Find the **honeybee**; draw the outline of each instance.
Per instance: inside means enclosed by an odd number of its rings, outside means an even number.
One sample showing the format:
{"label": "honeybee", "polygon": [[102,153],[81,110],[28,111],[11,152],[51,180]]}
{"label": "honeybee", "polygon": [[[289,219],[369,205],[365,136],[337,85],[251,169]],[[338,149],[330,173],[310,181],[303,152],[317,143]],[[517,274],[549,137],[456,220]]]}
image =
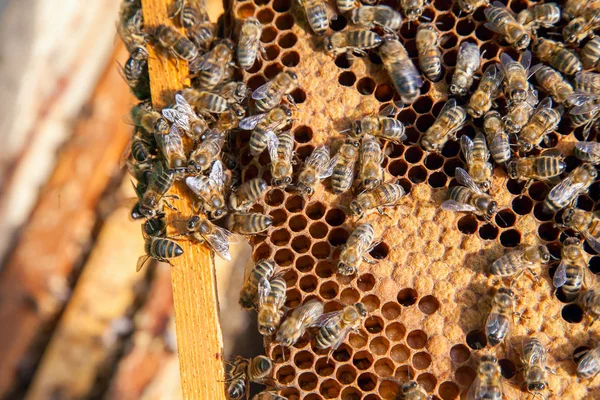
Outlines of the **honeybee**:
{"label": "honeybee", "polygon": [[485,27],[492,31],[502,35],[506,42],[517,50],[523,50],[527,48],[531,41],[531,36],[530,31],[517,21],[513,15],[506,9],[505,5],[498,1],[494,1],[491,7],[485,8],[484,13],[488,22],[485,23]]}
{"label": "honeybee", "polygon": [[259,332],[263,335],[268,336],[272,335],[279,325],[284,313],[282,310],[286,299],[286,283],[284,277],[277,275],[268,280],[262,277],[258,282],[257,307],[258,315],[257,320]]}
{"label": "honeybee", "polygon": [[510,105],[516,104],[526,100],[529,87],[528,78],[528,73],[531,60],[531,53],[526,50],[521,58],[521,62],[514,61],[510,56],[505,53],[502,53],[501,58],[502,64],[499,64],[499,68],[504,72],[505,79],[504,88],[504,92]]}
{"label": "honeybee", "polygon": [[337,155],[330,159],[330,150],[328,146],[323,145],[315,148],[311,154],[305,162],[303,170],[299,174],[296,189],[306,196],[313,196],[315,188],[319,181],[332,175],[334,167],[337,162]]}
{"label": "honeybee", "polygon": [[338,151],[336,161],[332,173],[331,183],[334,193],[339,194],[348,190],[352,185],[354,178],[354,169],[359,156],[359,142],[355,140],[347,139],[342,145]]}
{"label": "honeybee", "polygon": [[229,250],[229,238],[232,234],[232,233],[220,227],[215,225],[202,215],[194,215],[187,221],[187,234],[193,237],[197,242],[202,243],[206,242],[208,245],[217,255],[226,260],[231,261],[231,258]]}
{"label": "honeybee", "polygon": [[155,134],[155,139],[165,159],[167,168],[175,173],[175,178],[178,180],[183,179],[187,166],[187,158],[184,150],[183,143],[180,133],[176,125],[172,125],[170,131],[166,134]]}
{"label": "honeybee", "polygon": [[565,207],[576,199],[576,197],[585,192],[597,177],[597,172],[595,168],[588,164],[584,164],[574,169],[565,179],[564,179],[550,191],[544,202],[544,210],[548,213],[555,212]]}
{"label": "honeybee", "polygon": [[213,89],[223,82],[228,77],[229,71],[233,66],[234,45],[231,41],[225,40],[217,45],[209,52],[193,60],[189,66],[189,70],[192,75],[197,75],[198,88],[209,90]]}
{"label": "honeybee", "polygon": [[526,28],[529,29],[534,30],[540,27],[550,28],[560,21],[561,15],[561,9],[554,3],[547,3],[543,4],[538,4],[523,10],[517,15],[517,21]]}
{"label": "honeybee", "polygon": [[239,129],[252,130],[249,145],[250,154],[254,156],[259,156],[267,146],[268,138],[273,135],[278,133],[281,129],[288,125],[292,122],[292,111],[286,107],[276,107],[265,113],[259,114],[247,117],[241,120],[239,124]]}
{"label": "honeybee", "polygon": [[219,156],[222,150],[225,140],[224,136],[215,130],[211,130],[206,135],[204,141],[198,144],[196,148],[192,152],[189,157],[187,169],[188,169],[188,173],[195,175],[199,174],[209,169],[213,163]]}
{"label": "honeybee", "polygon": [[266,181],[260,178],[254,178],[244,183],[229,195],[229,207],[233,210],[240,212],[247,212],[252,206],[264,193],[267,189],[268,185]]}
{"label": "honeybee", "polygon": [[452,82],[449,88],[451,94],[456,95],[465,96],[468,92],[473,82],[473,78],[475,71],[480,67],[480,55],[478,46],[476,44],[468,42],[462,42],[459,48],[455,70],[452,77]]}
{"label": "honeybee", "polygon": [[209,51],[210,48],[215,39],[217,32],[217,26],[208,20],[206,20],[186,29],[187,36],[198,48],[203,54]]}
{"label": "honeybee", "polygon": [[490,150],[492,157],[496,163],[501,164],[505,163],[511,159],[511,152],[509,138],[504,129],[501,114],[494,110],[486,113],[484,117],[483,129],[486,135],[489,150]]}
{"label": "honeybee", "polygon": [[190,28],[208,20],[208,16],[203,7],[199,4],[197,0],[175,0],[173,10],[169,18],[174,18],[179,17],[179,25],[185,28]]}
{"label": "honeybee", "polygon": [[198,116],[183,95],[178,93],[179,94],[175,94],[175,104],[169,108],[162,109],[162,116],[175,125],[187,135],[196,139],[201,137],[209,128],[207,123],[202,117]]}
{"label": "honeybee", "polygon": [[126,150],[126,156],[132,155],[134,160],[139,163],[143,163],[147,161],[155,155],[155,144],[151,137],[147,137],[137,128],[136,131],[132,138],[132,139]]}
{"label": "honeybee", "polygon": [[456,105],[456,99],[451,99],[447,101],[434,122],[421,138],[421,145],[423,149],[429,151],[440,152],[449,139],[455,140],[456,132],[462,128],[466,120],[467,114],[464,108]]}
{"label": "honeybee", "polygon": [[538,104],[538,92],[529,88],[527,100],[509,107],[508,112],[503,118],[504,129],[511,134],[516,134],[520,132],[525,125],[529,122],[530,118],[534,112],[537,104]]}
{"label": "honeybee", "polygon": [[551,258],[549,251],[545,245],[534,245],[511,251],[507,253],[492,263],[490,270],[490,274],[503,277],[515,275],[513,282],[523,274],[525,270],[529,271],[539,284],[539,279],[533,268],[539,268],[543,264],[547,264]]}
{"label": "honeybee", "polygon": [[226,175],[224,172],[222,163],[219,159],[213,162],[209,176],[188,176],[185,180],[186,184],[202,202],[202,206],[207,215],[211,219],[219,219],[227,214],[227,209],[225,201],[225,195]]}
{"label": "honeybee", "polygon": [[398,385],[398,396],[394,399],[399,400],[428,400],[431,398],[427,394],[423,387],[415,381],[408,381]]}
{"label": "honeybee", "polygon": [[540,156],[534,156],[514,159],[508,163],[507,168],[508,175],[511,179],[522,180],[547,180],[558,176],[565,171],[566,165],[559,151],[554,149],[543,152]]}
{"label": "honeybee", "polygon": [[436,82],[441,78],[442,66],[442,55],[439,46],[439,41],[438,34],[435,30],[433,24],[428,23],[418,25],[416,37],[416,44],[419,57],[419,65],[422,72],[432,81]]}
{"label": "honeybee", "polygon": [[553,283],[556,289],[561,288],[567,301],[572,301],[577,297],[583,286],[585,278],[585,271],[587,268],[587,263],[584,257],[580,240],[573,237],[569,237],[563,243],[561,251],[561,260],[553,278]]}
{"label": "honeybee", "polygon": [[134,125],[143,128],[147,133],[164,134],[168,133],[170,128],[167,122],[158,111],[154,110],[148,102],[142,102],[131,108],[131,117]]}
{"label": "honeybee", "polygon": [[384,179],[384,171],[381,165],[384,158],[381,147],[372,135],[366,135],[362,141],[359,153],[359,165],[358,178],[359,182],[358,187],[361,191],[371,190],[381,184]]}
{"label": "honeybee", "polygon": [[164,199],[171,196],[166,195],[173,185],[175,181],[174,173],[164,167],[163,162],[157,162],[152,169],[151,175],[144,191],[141,185],[133,186],[138,197],[139,203],[138,210],[141,215],[148,218],[152,218],[162,213],[162,205],[164,204],[171,208],[174,208]]}
{"label": "honeybee", "polygon": [[559,104],[564,104],[569,106],[568,98],[573,94],[573,88],[569,82],[565,80],[560,73],[549,67],[539,63],[538,65],[534,66],[535,72],[534,74],[539,85],[552,97],[553,101]]}
{"label": "honeybee", "polygon": [[379,53],[382,63],[388,74],[396,91],[404,104],[411,104],[420,94],[420,89],[423,84],[422,78],[409,56],[403,44],[397,39],[393,37],[384,37],[379,48]]}
{"label": "honeybee", "polygon": [[391,104],[383,108],[380,112],[378,116],[368,116],[354,122],[350,131],[349,136],[355,140],[359,140],[366,135],[372,135],[394,143],[400,143],[406,139],[405,128],[402,122],[392,117],[398,108],[404,107],[397,105],[402,102],[398,102],[395,104]]}
{"label": "honeybee", "polygon": [[491,109],[493,100],[498,94],[501,85],[505,74],[494,65],[490,65],[485,71],[477,88],[470,98],[467,107],[467,113],[474,118],[480,118]]}
{"label": "honeybee", "polygon": [[496,292],[492,301],[492,308],[486,320],[485,331],[488,343],[492,347],[504,342],[511,332],[514,318],[515,296],[512,290],[501,286]]}
{"label": "honeybee", "polygon": [[254,382],[267,385],[276,385],[274,380],[270,377],[273,367],[272,361],[264,356],[260,355],[250,359],[246,359],[239,356],[232,362],[226,361],[227,364],[231,366],[231,370],[227,373],[228,377],[227,382],[229,382],[227,389],[228,398],[234,400],[240,400],[245,397],[249,397],[249,390],[250,382]]}
{"label": "honeybee", "polygon": [[150,91],[148,69],[147,60],[138,60],[133,57],[129,57],[124,66],[119,68],[120,73],[130,88],[133,94],[140,100],[145,100],[150,98]]}
{"label": "honeybee", "polygon": [[422,15],[423,11],[425,7],[425,0],[400,0],[400,7],[404,12],[409,22],[410,21],[415,21],[419,19]]}
{"label": "honeybee", "polygon": [[600,293],[595,289],[589,289],[582,292],[579,296],[578,301],[582,308],[584,312],[587,316],[591,317],[591,321],[588,327],[589,329],[593,325],[600,316]]}
{"label": "honeybee", "polygon": [[376,26],[381,27],[384,31],[389,32],[397,31],[401,26],[402,22],[402,18],[401,14],[389,6],[383,5],[378,5],[376,6],[363,6],[358,8],[354,8],[351,12],[350,19],[353,24],[361,26],[367,29],[371,29]]}
{"label": "honeybee", "polygon": [[549,369],[546,365],[546,351],[541,342],[537,338],[533,337],[523,341],[522,348],[522,354],[521,361],[524,366],[524,385],[527,391],[535,396],[539,395],[543,398],[541,392],[548,388],[549,384],[546,380],[546,369]]}
{"label": "honeybee", "polygon": [[568,49],[561,43],[542,38],[537,38],[533,45],[532,49],[534,53],[542,62],[547,63],[552,67],[565,74],[569,75],[573,75],[582,70],[582,64],[576,53]]}
{"label": "honeybee", "polygon": [[158,45],[168,51],[173,56],[184,60],[190,62],[196,59],[199,53],[195,44],[173,27],[166,25],[158,25],[154,31],[154,36]]}
{"label": "honeybee", "polygon": [[278,395],[273,392],[262,392],[257,394],[251,399],[254,400],[288,400],[284,397]]}
{"label": "honeybee", "polygon": [[150,257],[162,262],[166,262],[171,264],[171,259],[181,256],[183,253],[182,247],[174,241],[170,239],[148,235],[144,229],[141,230],[145,241],[144,246],[145,254],[139,257],[136,267],[136,271],[139,272]]}
{"label": "honeybee", "polygon": [[313,299],[303,305],[296,308],[282,323],[276,336],[276,341],[286,346],[291,346],[295,344],[305,332],[306,329],[316,325],[319,317],[323,314],[324,308],[323,304],[319,300]]}
{"label": "honeybee", "polygon": [[125,45],[128,52],[133,59],[140,61],[148,59],[148,53],[146,47],[146,35],[142,32],[143,18],[141,13],[136,12],[129,18],[123,19],[115,24],[117,32],[119,36]]}
{"label": "honeybee", "polygon": [[261,280],[264,279],[268,280],[272,278],[275,270],[275,265],[273,261],[263,259],[256,263],[253,269],[249,274],[244,283],[240,292],[239,304],[245,309],[249,309],[253,308],[257,300],[258,292],[258,285]]}
{"label": "honeybee", "polygon": [[580,72],[575,75],[573,86],[575,90],[582,92],[594,94],[600,94],[600,74],[591,72],[584,73]]}
{"label": "honeybee", "polygon": [[336,4],[338,9],[341,13],[345,13],[353,9],[354,8],[356,3],[355,0],[336,0]]}
{"label": "honeybee", "polygon": [[231,103],[241,104],[245,99],[251,90],[248,87],[244,82],[233,81],[225,84],[219,87],[217,93],[226,99]]}
{"label": "honeybee", "polygon": [[363,260],[370,262],[368,258],[363,254],[369,251],[372,245],[374,237],[374,231],[373,226],[369,223],[363,223],[365,224],[358,225],[349,236],[345,245],[343,245],[339,258],[337,269],[339,274],[349,276],[357,273],[360,265]]}
{"label": "honeybee", "polygon": [[252,235],[260,233],[268,229],[273,223],[272,217],[258,213],[229,213],[225,219],[225,226],[229,231],[245,235]]}
{"label": "honeybee", "polygon": [[332,351],[338,348],[345,339],[349,332],[358,330],[367,315],[367,311],[362,303],[357,303],[354,305],[348,305],[342,310],[324,314],[319,318],[318,323],[320,327],[316,337],[315,344],[316,348],[321,349],[325,349],[331,347]]}
{"label": "honeybee", "polygon": [[591,35],[594,38],[594,30],[600,28],[600,10],[589,10],[582,15],[571,20],[563,29],[563,38],[565,44],[573,44],[578,45],[580,41]]}
{"label": "honeybee", "polygon": [[596,165],[600,164],[600,143],[596,142],[577,142],[573,150],[574,155],[581,160],[587,162],[591,164]]}
{"label": "honeybee", "polygon": [[478,8],[484,6],[488,6],[490,1],[486,0],[458,0],[458,3],[460,8],[464,13],[469,14],[473,12]]}
{"label": "honeybee", "polygon": [[491,184],[492,166],[488,160],[490,156],[483,133],[478,132],[474,140],[465,135],[462,136],[460,141],[461,149],[465,157],[469,174],[473,180],[475,182],[485,191],[489,190]]}
{"label": "honeybee", "polygon": [[289,70],[280,73],[272,80],[257,88],[252,94],[252,98],[256,101],[255,104],[256,109],[260,112],[267,112],[280,104],[284,95],[291,104],[295,104],[294,100],[290,93],[298,87],[298,79],[295,73]]}
{"label": "honeybee", "polygon": [[582,135],[586,140],[589,136],[590,131],[600,112],[600,93],[587,93],[577,92],[568,98],[568,102],[573,106],[569,111],[571,118],[572,125],[575,127],[583,127]]}
{"label": "honeybee", "polygon": [[497,359],[493,356],[486,355],[481,357],[477,370],[476,377],[472,384],[467,396],[467,400],[501,400],[503,397],[503,391],[501,371]]}
{"label": "honeybee", "polygon": [[271,162],[272,185],[278,187],[285,187],[291,183],[293,170],[292,163],[292,158],[294,147],[294,140],[290,131],[287,131],[277,136],[273,134],[267,137],[267,147]]}
{"label": "honeybee", "polygon": [[329,23],[329,18],[327,4],[322,0],[299,0],[300,5],[303,7],[306,14],[306,18],[311,28],[315,34],[320,36],[325,34],[327,30]]}
{"label": "honeybee", "polygon": [[143,223],[142,228],[143,230],[148,236],[163,237],[166,235],[166,221],[162,216],[158,216],[153,218],[148,219]]}
{"label": "honeybee", "polygon": [[325,51],[335,57],[340,54],[345,53],[350,56],[355,55],[366,57],[367,55],[366,50],[374,48],[380,45],[383,39],[379,35],[372,31],[365,29],[358,29],[354,30],[346,30],[337,32],[325,37],[324,42]]}
{"label": "honeybee", "polygon": [[589,212],[570,207],[566,209],[562,217],[565,226],[576,230],[583,236],[588,243],[596,252],[600,253],[600,215],[597,213]]}
{"label": "honeybee", "polygon": [[600,346],[595,348],[587,351],[582,354],[583,356],[579,362],[577,368],[577,373],[579,377],[586,379],[590,379],[596,376],[600,371]]}
{"label": "honeybee", "polygon": [[441,206],[442,210],[457,212],[471,212],[477,215],[483,216],[489,220],[497,212],[497,202],[490,196],[484,193],[463,168],[456,168],[456,177],[457,181],[461,186],[455,186],[450,188],[448,194],[449,200],[444,201]]}
{"label": "honeybee", "polygon": [[236,49],[236,53],[238,64],[242,69],[247,70],[251,68],[256,60],[260,46],[260,38],[262,34],[262,26],[258,19],[254,17],[248,17],[243,23],[240,30],[237,48]]}
{"label": "honeybee", "polygon": [[586,43],[582,50],[580,54],[582,63],[585,69],[594,69],[599,70],[600,66],[600,38],[594,38]]}
{"label": "honeybee", "polygon": [[579,16],[590,10],[594,10],[600,8],[600,4],[595,0],[567,0],[564,5],[563,10],[563,14],[566,19],[569,20]]}
{"label": "honeybee", "polygon": [[384,214],[383,207],[392,206],[396,205],[401,198],[405,195],[405,190],[399,184],[391,183],[383,183],[370,190],[361,193],[350,203],[349,210],[350,214],[355,217],[362,218],[365,212],[371,209],[376,209],[380,214]]}
{"label": "honeybee", "polygon": [[562,105],[555,109],[552,108],[552,102],[551,98],[547,97],[540,102],[527,124],[522,129],[518,138],[517,143],[522,150],[526,152],[531,151],[534,147],[539,149],[539,144],[542,140],[547,141],[547,134],[551,133],[559,124],[564,109]]}

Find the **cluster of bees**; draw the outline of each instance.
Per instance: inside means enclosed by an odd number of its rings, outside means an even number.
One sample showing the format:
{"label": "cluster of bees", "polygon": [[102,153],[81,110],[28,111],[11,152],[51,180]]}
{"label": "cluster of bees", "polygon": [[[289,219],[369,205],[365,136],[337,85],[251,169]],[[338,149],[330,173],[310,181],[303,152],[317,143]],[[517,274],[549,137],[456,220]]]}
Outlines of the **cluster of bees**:
{"label": "cluster of bees", "polygon": [[[312,31],[323,38],[323,50],[330,55],[365,56],[370,49],[377,52],[401,100],[380,111],[352,122],[334,155],[328,145],[317,146],[304,163],[294,184],[294,138],[289,129],[296,105],[291,94],[300,85],[293,70],[283,71],[253,92],[236,78],[236,69],[249,70],[263,51],[260,42],[263,27],[254,16],[242,21],[237,32],[237,43],[217,37],[217,31],[198,0],[174,0],[172,7],[172,25],[145,27],[139,0],[123,0],[117,29],[131,55],[121,70],[126,81],[140,102],[130,112],[136,129],[125,158],[138,197],[130,215],[136,219],[145,219],[142,230],[147,246],[137,265],[138,271],[150,257],[166,263],[184,253],[177,240],[166,236],[165,207],[177,210],[171,202],[182,200],[168,193],[176,181],[184,181],[195,197],[194,215],[188,217],[180,234],[207,245],[220,257],[230,260],[229,243],[232,234],[253,235],[267,231],[273,222],[270,216],[249,211],[270,185],[312,196],[321,180],[331,177],[333,193],[355,192],[347,211],[358,220],[374,209],[384,215],[384,208],[397,205],[406,193],[401,185],[384,181],[382,141],[401,143],[407,138],[404,125],[392,115],[418,97],[424,80],[396,33],[404,20],[399,12],[385,5],[357,7],[353,0],[337,0],[337,9],[353,23],[350,29],[327,34],[334,11],[323,0],[298,0]],[[448,91],[451,96],[419,142],[425,151],[440,152],[448,140],[454,140],[468,118],[483,119],[483,133],[460,137],[460,146],[466,161],[466,169],[456,168],[456,182],[441,208],[448,211],[469,212],[491,221],[499,206],[490,193],[493,170],[490,155],[496,164],[505,167],[509,178],[528,182],[540,180],[555,184],[544,202],[544,211],[551,214],[563,209],[562,226],[578,233],[600,254],[600,216],[577,208],[574,201],[597,179],[596,165],[600,164],[600,143],[584,141],[575,144],[574,153],[583,163],[561,180],[567,165],[557,149],[540,150],[542,142],[549,146],[548,135],[556,129],[566,109],[587,140],[600,112],[600,75],[583,69],[600,69],[600,39],[592,36],[600,26],[600,2],[568,0],[562,10],[555,3],[539,4],[514,15],[499,1],[490,5],[486,0],[458,0],[459,7],[466,15],[483,6],[487,26],[521,54],[519,62],[502,53],[500,64],[488,66],[473,93],[469,94],[482,58],[477,44],[462,42]],[[315,349],[336,349],[351,331],[356,331],[368,314],[361,302],[327,314],[321,301],[311,300],[291,311],[285,319],[286,282],[273,261],[267,259],[258,261],[242,286],[239,303],[244,309],[256,309],[260,333],[284,346],[293,346],[308,330],[313,332]],[[600,290],[584,289],[587,264],[580,239],[570,236],[563,244],[560,263],[552,281],[570,301],[578,301],[593,322],[600,317]],[[169,107],[159,111],[151,107],[147,44],[189,64],[191,86],[178,92]],[[442,56],[438,35],[432,23],[421,23],[425,0],[401,0],[400,6],[407,19],[419,24],[416,36],[419,68],[426,78],[435,82],[442,77]],[[240,357],[229,363],[227,394],[232,399],[248,397],[250,381],[278,387],[271,375],[273,366],[270,358],[259,356],[248,360]],[[376,245],[373,225],[361,222],[354,228],[340,254],[336,271],[341,275],[356,275],[362,262],[375,263],[368,253]],[[490,275],[518,277],[527,270],[538,280],[535,269],[553,258],[543,244],[510,251],[489,267]],[[241,183],[231,134],[240,130],[251,131],[249,150],[254,158],[268,150],[272,182],[257,178]],[[499,287],[484,329],[491,347],[506,341],[515,313],[515,294],[509,287]],[[522,344],[525,390],[541,397],[546,389],[546,348],[533,336]],[[502,395],[501,373],[497,360],[491,355],[482,357],[469,395],[475,399],[500,399]],[[583,354],[576,369],[581,377],[590,378],[600,372],[600,347]],[[399,399],[425,399],[429,396],[417,382],[398,383]],[[562,17],[570,20],[563,30],[563,43],[536,35],[540,28],[551,29]],[[256,394],[255,399],[283,399],[273,391]],[[533,76],[547,97],[539,101],[537,91],[528,79]],[[500,95],[508,104],[504,113],[494,109]],[[580,56],[572,49],[585,40]],[[530,66],[534,55],[542,63]]]}

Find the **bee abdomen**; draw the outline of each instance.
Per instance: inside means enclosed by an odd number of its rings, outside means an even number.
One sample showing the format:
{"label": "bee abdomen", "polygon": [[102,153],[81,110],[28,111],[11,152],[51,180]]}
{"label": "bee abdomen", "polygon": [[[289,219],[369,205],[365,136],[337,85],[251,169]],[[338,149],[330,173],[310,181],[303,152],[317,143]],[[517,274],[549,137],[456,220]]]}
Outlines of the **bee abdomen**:
{"label": "bee abdomen", "polygon": [[556,53],[552,56],[551,65],[560,71],[568,75],[573,75],[582,70],[583,66],[577,55],[569,50],[564,48],[559,48]]}
{"label": "bee abdomen", "polygon": [[564,163],[560,158],[554,157],[541,157],[536,160],[536,169],[540,177],[550,177],[558,175],[563,172],[566,167]]}
{"label": "bee abdomen", "polygon": [[168,259],[177,257],[183,254],[183,249],[175,242],[173,240],[161,238],[153,238],[151,245],[150,252],[153,257],[163,259]]}
{"label": "bee abdomen", "polygon": [[583,282],[583,273],[582,268],[576,265],[569,265],[566,269],[567,280],[562,287],[563,292],[567,301],[573,301],[578,295],[581,290]]}
{"label": "bee abdomen", "polygon": [[250,139],[249,146],[250,151],[251,155],[256,156],[260,154],[267,147],[266,138],[266,132],[260,128],[255,128],[252,132]]}
{"label": "bee abdomen", "polygon": [[584,67],[587,69],[593,68],[597,64],[600,59],[600,38],[596,38],[591,40],[586,44],[582,50],[581,55],[581,59]]}
{"label": "bee abdomen", "polygon": [[421,68],[423,72],[430,80],[434,81],[438,81],[441,76],[442,67],[441,62],[441,58],[437,51],[431,51],[426,54],[420,57],[419,58],[419,63]]}
{"label": "bee abdomen", "polygon": [[394,118],[386,118],[382,120],[382,130],[380,136],[392,141],[400,142],[406,139],[405,128],[402,122]]}
{"label": "bee abdomen", "polygon": [[386,68],[393,84],[396,90],[400,95],[405,104],[412,103],[420,94],[420,87],[422,86],[422,82],[418,72],[410,59],[408,59],[401,62],[395,63]]}
{"label": "bee abdomen", "polygon": [[171,188],[175,181],[175,175],[173,171],[163,170],[162,173],[157,176],[153,186],[155,186],[158,193],[163,194],[167,192]]}
{"label": "bee abdomen", "polygon": [[336,339],[340,332],[340,328],[336,325],[332,325],[321,327],[318,333],[315,341],[316,347],[320,349],[324,349],[330,347]]}
{"label": "bee abdomen", "polygon": [[504,256],[493,262],[490,268],[490,273],[494,275],[503,276],[510,276],[515,274],[518,268],[514,264],[509,254]]}
{"label": "bee abdomen", "polygon": [[307,18],[310,25],[315,34],[322,35],[326,32],[328,24],[328,20],[325,5],[326,4],[322,2],[318,2],[316,6],[306,9]]}

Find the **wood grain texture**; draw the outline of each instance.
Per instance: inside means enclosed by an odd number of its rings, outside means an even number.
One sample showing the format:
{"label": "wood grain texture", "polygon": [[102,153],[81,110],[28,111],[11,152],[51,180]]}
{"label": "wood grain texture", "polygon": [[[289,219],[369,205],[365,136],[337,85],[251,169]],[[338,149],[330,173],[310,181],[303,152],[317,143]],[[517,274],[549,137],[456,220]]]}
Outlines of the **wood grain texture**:
{"label": "wood grain texture", "polygon": [[[183,395],[184,399],[225,399],[224,381],[224,369],[222,361],[223,349],[215,277],[211,252],[205,245],[193,244],[186,240],[179,241],[184,250],[184,255],[173,260],[172,275],[172,283],[178,348]],[[161,109],[172,101],[174,92],[182,87],[188,75],[187,64],[183,61],[174,59],[165,52],[157,52],[149,45],[149,67],[151,90],[154,108]],[[181,198],[176,202],[177,212],[166,209],[169,227],[174,226],[173,221],[192,216],[193,195],[182,182],[177,182],[171,192]],[[150,30],[161,24],[172,24],[168,17],[168,6],[170,2],[163,0],[142,0],[145,24]],[[192,144],[184,141],[186,147]]]}

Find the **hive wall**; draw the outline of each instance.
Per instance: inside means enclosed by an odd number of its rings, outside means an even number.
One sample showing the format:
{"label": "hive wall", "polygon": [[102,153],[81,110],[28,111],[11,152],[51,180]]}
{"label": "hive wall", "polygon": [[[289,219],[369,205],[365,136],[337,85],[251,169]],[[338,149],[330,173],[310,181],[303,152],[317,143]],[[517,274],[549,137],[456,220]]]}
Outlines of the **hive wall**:
{"label": "hive wall", "polygon": [[[276,362],[275,377],[284,388],[281,393],[292,399],[391,399],[398,388],[386,378],[415,379],[436,399],[453,399],[466,392],[474,378],[478,358],[490,349],[479,350],[486,340],[480,330],[488,313],[494,288],[500,281],[484,273],[485,266],[518,244],[546,243],[554,257],[560,257],[560,239],[566,237],[553,225],[559,216],[544,215],[541,204],[549,189],[545,183],[535,183],[526,190],[523,183],[507,179],[504,169],[496,167],[491,192],[500,205],[497,219],[488,223],[470,215],[442,212],[439,207],[450,185],[455,185],[454,168],[464,166],[457,142],[449,142],[440,155],[425,153],[418,144],[420,135],[431,125],[447,98],[447,86],[453,73],[459,43],[466,40],[478,43],[484,58],[478,76],[492,63],[498,62],[501,50],[516,58],[518,53],[498,44],[498,38],[485,28],[483,10],[462,18],[450,0],[435,0],[423,14],[435,23],[442,40],[444,78],[436,84],[426,80],[419,98],[396,115],[405,125],[408,137],[402,145],[384,144],[386,181],[398,181],[409,194],[399,207],[387,211],[391,218],[372,214],[363,219],[373,224],[380,244],[370,253],[380,261],[375,265],[361,264],[358,276],[345,277],[335,274],[339,249],[357,223],[344,213],[352,195],[333,196],[327,179],[311,199],[272,187],[255,210],[271,215],[275,222],[268,236],[253,239],[253,260],[272,258],[284,272],[288,286],[286,306],[293,308],[315,296],[324,302],[329,312],[361,300],[370,313],[358,334],[353,334],[328,358],[328,352],[314,352],[306,337],[288,350],[267,341],[265,350]],[[375,53],[350,64],[345,56],[329,57],[322,51],[322,39],[311,34],[302,13],[297,13],[291,0],[248,0],[231,3],[229,13],[235,20],[254,15],[265,25],[261,41],[268,55],[243,76],[248,85],[254,90],[288,66],[295,69],[301,86],[292,94],[298,104],[292,127],[299,159],[304,160],[319,144],[332,144],[354,119],[374,113],[398,99]],[[552,278],[557,263],[541,271],[541,287],[526,274],[513,286],[518,298],[517,311],[524,313],[510,338],[511,360],[501,347],[491,350],[501,361],[507,398],[527,397],[519,388],[523,379],[517,372],[521,339],[536,332],[549,347],[549,364],[558,374],[547,376],[554,395],[566,398],[600,397],[597,387],[600,380],[580,381],[574,377],[575,364],[568,360],[576,348],[590,344],[579,307],[553,296]],[[259,176],[270,182],[267,153],[254,160],[245,145],[241,150],[244,181]],[[572,133],[569,119],[565,116],[551,142],[569,155],[575,138],[582,140],[579,132]],[[400,31],[401,39],[416,64],[415,34],[418,24],[405,22]],[[598,209],[600,185],[597,180],[586,195],[579,197],[578,206],[586,210]],[[586,245],[592,273],[600,272],[600,258]],[[470,121],[458,134],[473,137],[480,125]],[[511,1],[509,7],[516,13],[530,4],[525,1]],[[330,24],[333,31],[346,27],[344,16]],[[571,155],[566,159],[568,172],[579,164]],[[241,132],[238,144],[248,143],[249,132]],[[381,2],[399,9],[396,1]]]}

